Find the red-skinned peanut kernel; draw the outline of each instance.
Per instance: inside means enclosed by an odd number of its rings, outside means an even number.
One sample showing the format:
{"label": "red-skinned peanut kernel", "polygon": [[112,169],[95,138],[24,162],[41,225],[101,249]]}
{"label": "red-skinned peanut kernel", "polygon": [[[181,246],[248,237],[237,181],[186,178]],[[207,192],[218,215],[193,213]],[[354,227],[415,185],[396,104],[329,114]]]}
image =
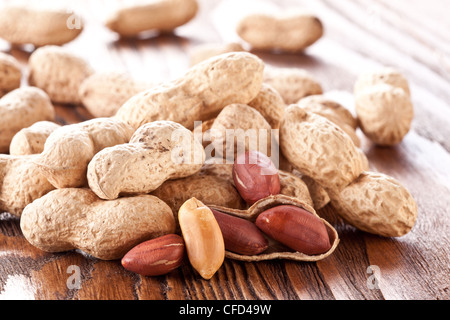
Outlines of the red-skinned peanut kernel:
{"label": "red-skinned peanut kernel", "polygon": [[183,262],[185,251],[185,247],[183,238],[175,234],[170,234],[146,241],[134,247],[122,258],[121,262],[123,267],[128,270],[145,276],[156,276],[166,274],[180,266]]}
{"label": "red-skinned peanut kernel", "polygon": [[223,235],[226,250],[243,255],[255,255],[265,251],[268,247],[268,241],[254,223],[247,220],[211,209],[218,223]]}
{"label": "red-skinned peanut kernel", "polygon": [[309,255],[315,255],[327,252],[331,247],[329,238],[325,224],[316,216],[302,208],[290,205],[281,205],[269,209],[261,213],[256,220],[256,225],[266,234],[275,240],[296,251]]}
{"label": "red-skinned peanut kernel", "polygon": [[254,204],[257,201],[271,195],[279,194],[281,189],[278,171],[274,164],[269,157],[258,151],[249,151],[238,156],[237,157],[233,166],[233,177],[236,188],[244,200],[250,205]]}

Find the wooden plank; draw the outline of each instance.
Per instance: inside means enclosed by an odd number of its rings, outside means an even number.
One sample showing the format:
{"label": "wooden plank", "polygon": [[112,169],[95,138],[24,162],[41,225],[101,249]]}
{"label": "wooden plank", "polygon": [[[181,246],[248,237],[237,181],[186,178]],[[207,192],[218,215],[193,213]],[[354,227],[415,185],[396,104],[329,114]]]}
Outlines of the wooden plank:
{"label": "wooden plank", "polygon": [[[180,268],[165,276],[143,277],[124,270],[118,261],[100,261],[75,251],[57,254],[44,253],[30,245],[22,236],[18,219],[8,214],[0,214],[0,299],[174,299],[199,300],[212,299],[229,300],[286,299],[290,300],[325,299],[450,299],[449,286],[450,256],[448,219],[450,211],[450,102],[449,22],[445,16],[447,1],[431,0],[426,4],[404,0],[322,1],[291,0],[272,1],[218,1],[200,0],[201,9],[196,19],[170,34],[133,40],[119,38],[103,26],[106,10],[111,9],[110,1],[84,1],[69,4],[87,18],[86,30],[77,39],[66,46],[89,61],[96,70],[123,69],[139,79],[156,82],[172,80],[184,73],[189,65],[189,50],[202,43],[221,43],[239,40],[233,28],[240,17],[246,13],[261,10],[280,11],[302,6],[318,14],[325,26],[325,36],[303,54],[278,54],[254,52],[268,64],[306,69],[319,79],[327,93],[343,99],[349,108],[353,108],[352,87],[359,73],[368,68],[389,65],[399,68],[410,81],[415,114],[412,130],[398,147],[376,148],[358,131],[372,170],[386,173],[400,180],[416,198],[419,209],[418,221],[411,233],[396,240],[366,234],[344,223],[330,205],[318,213],[332,223],[338,231],[341,241],[333,255],[317,263],[303,263],[280,260],[252,263],[228,260],[211,280],[204,280],[186,263]],[[92,117],[82,106],[57,106],[57,121],[63,125],[86,120]],[[19,50],[0,40],[0,50],[9,52],[20,60],[25,69],[31,49]],[[80,287],[68,287],[73,266],[79,267]],[[26,72],[22,81],[26,85]]]}

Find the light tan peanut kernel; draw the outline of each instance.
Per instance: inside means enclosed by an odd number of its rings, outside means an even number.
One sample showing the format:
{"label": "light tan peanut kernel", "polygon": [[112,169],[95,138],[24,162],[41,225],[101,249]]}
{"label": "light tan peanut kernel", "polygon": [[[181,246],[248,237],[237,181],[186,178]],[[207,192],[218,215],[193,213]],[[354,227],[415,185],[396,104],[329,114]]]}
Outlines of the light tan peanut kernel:
{"label": "light tan peanut kernel", "polygon": [[277,16],[264,14],[254,14],[244,17],[237,26],[237,32],[240,37],[251,45],[253,49],[273,51],[276,50],[287,52],[298,52],[302,51],[320,39],[323,34],[323,26],[320,20],[314,15],[303,13],[296,13],[294,14]]}
{"label": "light tan peanut kernel", "polygon": [[257,110],[245,104],[231,104],[224,108],[213,122],[210,131],[212,142],[216,156],[222,156],[232,161],[236,160],[237,154],[252,150],[253,151],[259,151],[265,154],[270,154],[272,150],[272,143],[276,146],[278,137],[272,136],[271,126]]}
{"label": "light tan peanut kernel", "polygon": [[119,8],[112,13],[108,18],[105,25],[111,30],[116,32],[122,36],[129,37],[133,37],[144,31],[154,30],[166,32],[185,24],[195,17],[199,8],[196,0],[158,0],[154,1],[149,1],[139,4],[130,5]]}
{"label": "light tan peanut kernel", "polygon": [[0,52],[0,98],[9,92],[20,87],[22,74],[22,70],[21,66],[19,62],[16,58],[6,53]]}
{"label": "light tan peanut kernel", "polygon": [[29,127],[21,129],[18,133],[16,133],[12,139],[9,151],[11,155],[24,155],[37,154],[41,153],[44,149],[44,145],[47,139],[52,132],[61,127],[62,126],[58,124],[50,121],[40,121],[35,123]]}
{"label": "light tan peanut kernel", "polygon": [[82,58],[73,54],[66,49],[58,46],[46,46],[38,49],[32,53],[29,59],[29,83],[44,90],[49,96],[52,101],[57,103],[72,104],[77,104],[81,102],[79,95],[79,87],[84,80],[94,72],[91,66]]}
{"label": "light tan peanut kernel", "polygon": [[120,144],[101,150],[94,156],[89,164],[87,175],[90,188],[102,199],[114,199],[123,194],[136,194],[152,192],[167,180],[181,178],[192,175],[199,171],[205,160],[204,150],[200,142],[194,139],[192,132],[181,125],[171,121],[155,121],[142,126],[133,135],[128,143]]}
{"label": "light tan peanut kernel", "polygon": [[52,121],[55,117],[55,110],[49,98],[45,92],[38,88],[32,87],[23,87],[11,91],[0,99],[0,153],[4,153],[8,152],[11,141],[15,134],[22,129],[30,126],[35,122],[47,120]]}
{"label": "light tan peanut kernel", "polygon": [[182,205],[179,210],[178,217],[182,233],[185,243],[190,264],[205,279],[210,279],[222,265],[225,257],[225,249],[224,240],[219,226],[211,210],[200,201],[195,198],[191,198]]}
{"label": "light tan peanut kernel", "polygon": [[29,204],[55,188],[50,183],[40,172],[33,162],[35,155],[20,156],[16,156],[0,154],[0,212],[8,212],[16,216],[20,217],[24,208]]}
{"label": "light tan peanut kernel", "polygon": [[303,174],[309,176],[327,190],[330,189],[342,189],[356,179],[362,171],[361,157],[357,147],[355,146],[350,137],[346,134],[336,125],[322,116],[307,112],[298,105],[291,105],[286,109],[280,131],[280,146],[283,154],[290,163]]}
{"label": "light tan peanut kernel", "polygon": [[113,260],[122,258],[126,252],[141,242],[175,232],[175,221],[171,210],[164,202],[151,195],[142,195],[134,197],[126,197],[111,201],[100,200],[90,189],[76,188],[64,188],[55,190],[36,200],[25,208],[21,217],[20,226],[25,238],[34,246],[46,252],[61,252],[75,249],[79,249],[99,259],[106,260]]}
{"label": "light tan peanut kernel", "polygon": [[14,6],[12,5],[3,7],[0,11],[0,37],[13,44],[18,45],[31,44],[37,47],[48,45],[61,45],[69,42],[75,39],[82,31],[84,27],[83,20],[79,15],[63,10],[57,10],[55,9],[47,10],[31,5],[27,4],[27,6]]}
{"label": "light tan peanut kernel", "polygon": [[285,103],[289,105],[290,104],[298,102],[300,99],[310,95],[315,95],[322,94],[323,92],[321,84],[307,71],[299,68],[283,68],[268,66],[266,66],[264,73],[264,78],[263,82],[272,86],[282,97]]}
{"label": "light tan peanut kernel", "polygon": [[286,107],[283,99],[279,93],[272,87],[268,83],[263,83],[260,91],[254,99],[247,104],[261,113],[261,114],[267,121],[273,129],[278,129],[284,113],[285,107]]}
{"label": "light tan peanut kernel", "polygon": [[410,90],[408,81],[405,76],[395,69],[390,67],[384,67],[377,69],[371,71],[365,72],[359,75],[355,83],[354,88],[354,94],[355,96],[359,94],[359,92],[363,91],[367,88],[379,84],[386,84],[391,85],[395,87],[401,88],[410,96]]}
{"label": "light tan peanut kernel", "polygon": [[129,99],[133,96],[154,86],[154,84],[140,82],[134,79],[128,74],[120,72],[111,71],[113,72],[98,72],[93,74],[84,80],[80,86],[79,91],[81,102],[94,117],[110,117],[114,116],[119,108]]}
{"label": "light tan peanut kernel", "polygon": [[234,52],[217,56],[209,59],[192,67],[181,77],[172,81],[157,86],[136,95],[127,101],[117,112],[116,117],[132,125],[135,129],[148,122],[159,120],[168,120],[177,122],[189,129],[194,129],[194,121],[202,121],[212,119],[226,106],[232,103],[247,103],[254,99],[261,88],[264,65],[262,61],[254,55],[244,52]]}
{"label": "light tan peanut kernel", "polygon": [[414,199],[410,193],[400,182],[393,178],[384,174],[371,172],[365,172],[348,186],[336,193],[330,193],[333,206],[337,209],[339,214],[350,224],[361,230],[371,233],[387,237],[397,237],[402,236],[409,232],[414,225],[417,218],[417,205]]}
{"label": "light tan peanut kernel", "polygon": [[88,165],[94,155],[104,148],[128,142],[135,130],[125,123],[111,118],[98,118],[79,123],[63,126],[55,130],[47,139],[43,152],[34,159],[40,170],[55,187],[60,188],[87,186],[87,178],[86,176]]}
{"label": "light tan peanut kernel", "polygon": [[395,145],[401,142],[410,129],[414,115],[414,111],[410,96],[401,88],[385,84],[380,84],[368,87],[358,93],[355,98],[355,109],[359,120],[360,126],[365,135],[373,142],[378,145],[387,146]]}
{"label": "light tan peanut kernel", "polygon": [[190,62],[191,66],[215,56],[226,53],[232,52],[236,52],[245,51],[241,44],[237,43],[228,43],[223,45],[221,44],[211,44],[201,45],[194,48],[190,53]]}

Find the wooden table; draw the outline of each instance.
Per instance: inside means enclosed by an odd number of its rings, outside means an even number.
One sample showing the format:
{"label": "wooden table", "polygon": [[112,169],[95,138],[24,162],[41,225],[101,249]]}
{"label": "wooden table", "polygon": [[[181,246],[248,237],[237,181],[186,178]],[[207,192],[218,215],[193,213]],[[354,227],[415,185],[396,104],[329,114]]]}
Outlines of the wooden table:
{"label": "wooden table", "polygon": [[[400,238],[385,238],[365,233],[343,223],[330,205],[318,212],[336,227],[342,240],[332,256],[319,262],[307,263],[278,260],[265,262],[250,263],[228,260],[211,280],[203,280],[188,264],[164,277],[142,277],[122,269],[119,261],[100,261],[75,252],[48,254],[33,247],[22,237],[18,219],[6,213],[0,214],[0,299],[237,299],[284,299],[448,299],[450,295],[449,267],[450,159],[450,23],[447,16],[449,5],[446,0],[412,1],[365,0],[275,1],[223,1],[201,0],[201,11],[194,20],[176,30],[176,34],[135,40],[120,40],[100,23],[111,1],[80,1],[69,3],[72,9],[80,12],[87,20],[86,28],[79,38],[66,46],[90,61],[97,70],[119,68],[129,71],[134,77],[154,81],[169,80],[183,74],[189,66],[189,50],[202,43],[221,43],[238,40],[233,27],[240,16],[255,9],[268,8],[286,9],[299,4],[316,13],[323,20],[326,30],[324,37],[303,54],[291,55],[256,53],[268,63],[279,66],[301,67],[313,73],[327,91],[335,91],[350,99],[355,78],[366,68],[389,65],[399,69],[409,78],[415,111],[412,129],[401,144],[392,148],[373,147],[359,132],[372,170],[386,173],[400,180],[416,198],[419,210],[418,222],[410,233]],[[71,123],[89,119],[91,115],[81,106],[57,106],[58,122]],[[11,48],[10,52],[25,64],[30,52]],[[73,286],[70,277],[77,269],[81,275],[81,287]],[[9,51],[8,43],[0,42],[0,50]]]}

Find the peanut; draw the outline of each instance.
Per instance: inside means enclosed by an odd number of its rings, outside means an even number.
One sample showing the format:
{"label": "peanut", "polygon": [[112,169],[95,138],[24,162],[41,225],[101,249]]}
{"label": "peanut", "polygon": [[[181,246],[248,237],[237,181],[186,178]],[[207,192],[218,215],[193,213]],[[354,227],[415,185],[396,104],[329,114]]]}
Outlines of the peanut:
{"label": "peanut", "polygon": [[[312,207],[313,203],[307,185],[300,177],[290,172],[282,170],[278,170],[278,174],[280,182],[280,194],[295,198]],[[205,164],[200,171],[199,174],[206,175],[212,175],[229,182],[230,185],[234,186],[233,171],[233,167],[234,163],[223,163],[223,159],[213,158],[206,160]],[[226,204],[219,204],[211,201],[206,204],[210,204],[236,209],[244,209],[244,207],[224,205]]]}
{"label": "peanut", "polygon": [[61,10],[51,10],[39,9],[35,6],[14,6],[10,5],[5,7],[0,10],[0,37],[15,45],[20,45],[31,44],[37,47],[48,45],[62,45],[76,39],[83,29],[83,22],[80,16]]}
{"label": "peanut", "polygon": [[192,66],[203,61],[215,56],[226,53],[232,52],[236,52],[245,51],[243,47],[238,43],[228,43],[224,45],[212,44],[201,45],[193,49],[190,53],[190,65]]}
{"label": "peanut", "polygon": [[128,143],[120,144],[99,151],[92,159],[88,167],[87,177],[90,188],[102,199],[114,199],[123,194],[135,194],[151,192],[160,186],[166,180],[186,177],[198,172],[203,165],[205,157],[203,147],[193,136],[192,132],[177,123],[170,121],[155,121],[142,126],[133,135]]}
{"label": "peanut", "polygon": [[26,239],[34,246],[46,252],[60,252],[79,249],[99,259],[106,260],[113,260],[122,258],[129,250],[141,242],[175,232],[175,221],[171,210],[164,202],[151,195],[144,195],[133,197],[126,197],[111,201],[102,201],[91,190],[79,188],[66,188],[51,191],[44,196],[34,201],[24,209],[20,223],[21,229]]}
{"label": "peanut", "polygon": [[151,194],[159,198],[169,205],[177,218],[177,214],[182,204],[191,198],[194,197],[207,205],[223,206],[231,208],[243,209],[247,206],[229,179],[222,176],[218,170],[207,164],[201,168],[199,172],[187,177],[183,178],[165,181],[162,185],[152,192]]}
{"label": "peanut", "polygon": [[195,17],[198,10],[198,5],[196,0],[158,0],[156,1],[148,1],[138,5],[123,7],[113,12],[107,19],[106,26],[111,30],[116,32],[122,36],[133,37],[144,31],[155,30],[165,32],[171,31],[176,28],[185,24]]}
{"label": "peanut", "polygon": [[259,214],[256,220],[256,226],[269,236],[290,248],[296,251],[309,255],[313,255],[322,254],[328,251],[331,247],[329,237],[325,225],[320,219],[304,209],[290,205],[281,205],[269,209]]}
{"label": "peanut", "polygon": [[355,117],[351,113],[351,112],[342,105],[337,102],[322,95],[313,95],[301,99],[298,101],[298,105],[306,110],[306,111],[317,114],[326,118],[337,125],[346,133],[350,136],[356,147],[360,147],[361,143],[359,138],[356,133],[356,129],[358,125]]}
{"label": "peanut", "polygon": [[320,20],[316,17],[310,14],[302,13],[296,13],[294,14],[277,16],[264,14],[254,14],[244,17],[237,27],[237,32],[240,37],[246,41],[256,50],[291,52],[300,52],[320,39],[323,34],[323,26]]}
{"label": "peanut", "polygon": [[380,84],[368,87],[358,93],[355,98],[355,108],[359,121],[361,129],[366,136],[377,145],[386,146],[392,146],[401,142],[410,129],[414,114],[413,106],[410,97],[402,88],[393,86],[386,84]]}
{"label": "peanut", "polygon": [[269,157],[257,151],[250,151],[242,154],[237,157],[233,166],[233,177],[236,188],[244,200],[250,205],[261,199],[271,195],[280,193],[280,180],[277,169]]}
{"label": "peanut", "polygon": [[382,173],[364,172],[352,183],[337,194],[330,193],[333,206],[337,208],[342,218],[359,229],[371,233],[387,237],[398,237],[407,234],[413,227],[417,218],[417,205],[408,190],[397,180]]}
{"label": "peanut", "polygon": [[263,82],[268,84],[274,88],[281,96],[286,104],[292,104],[298,102],[300,99],[310,95],[315,95],[322,94],[323,90],[321,85],[315,77],[306,70],[298,68],[283,68],[270,66],[266,66],[264,73],[264,77]]}
{"label": "peanut", "polygon": [[21,130],[15,134],[11,141],[10,147],[9,151],[11,155],[22,155],[37,154],[41,153],[44,149],[44,145],[47,139],[52,132],[61,127],[60,125],[53,122],[47,121],[39,121],[28,127]]}
{"label": "peanut", "polygon": [[29,204],[55,188],[50,183],[40,172],[33,162],[35,155],[23,156],[16,156],[0,154],[0,212],[6,211],[16,216],[20,217],[24,208]]}
{"label": "peanut", "polygon": [[362,170],[362,165],[358,149],[354,144],[349,136],[342,131],[338,126],[325,118],[316,114],[307,112],[298,105],[291,105],[286,109],[282,124],[280,131],[280,146],[283,153],[289,162],[293,165],[302,173],[310,177],[326,189],[341,189],[346,186],[358,177]]}
{"label": "peanut", "polygon": [[127,101],[117,112],[116,118],[127,122],[136,129],[145,123],[157,120],[168,120],[177,122],[189,129],[194,129],[194,120],[202,121],[212,119],[226,106],[232,103],[247,103],[256,97],[261,88],[264,63],[254,55],[243,52],[235,52],[217,56],[198,64],[193,67],[183,76],[170,82],[152,88],[136,95]]}
{"label": "peanut", "polygon": [[121,263],[124,268],[130,271],[146,276],[156,276],[166,274],[182,265],[185,252],[184,240],[179,236],[175,234],[168,234],[163,236],[146,241],[134,247],[121,259]]}
{"label": "peanut", "polygon": [[81,103],[79,95],[79,88],[81,83],[89,76],[93,73],[93,69],[85,60],[78,56],[73,54],[64,48],[56,46],[46,46],[38,49],[32,53],[29,59],[29,83],[46,91],[52,101],[57,103],[68,104],[77,104]]}
{"label": "peanut", "polygon": [[127,74],[120,72],[97,72],[86,78],[79,87],[79,95],[81,102],[94,117],[111,117],[115,115],[117,111],[128,99],[142,91],[151,88],[152,84],[137,81]]}
{"label": "peanut", "polygon": [[272,87],[268,83],[263,83],[260,91],[254,99],[248,103],[249,106],[255,109],[260,112],[273,129],[278,129],[280,125],[281,120],[283,116],[285,105],[284,101],[280,94]]}
{"label": "peanut", "polygon": [[256,151],[256,150],[266,154],[270,154],[277,144],[277,136],[272,136],[271,126],[257,110],[245,104],[231,104],[223,109],[214,121],[210,130],[210,135],[216,156],[222,156],[231,161],[235,160],[238,154],[251,150]]}
{"label": "peanut", "polygon": [[20,87],[22,75],[21,65],[17,59],[10,55],[0,52],[0,98],[9,92]]}
{"label": "peanut", "polygon": [[55,116],[55,110],[49,98],[45,92],[38,88],[32,87],[23,87],[11,91],[0,99],[0,153],[4,153],[8,152],[11,141],[15,134],[22,129],[30,126],[36,122],[46,120],[54,120]]}
{"label": "peanut", "polygon": [[405,76],[395,69],[390,67],[385,67],[365,72],[360,74],[357,79],[354,85],[354,95],[356,96],[360,92],[364,90],[369,87],[379,84],[386,84],[403,89],[406,94],[410,95],[410,90],[408,81]]}
{"label": "peanut", "polygon": [[56,188],[75,187],[87,186],[87,179],[86,174],[89,163],[96,153],[107,147],[128,142],[134,131],[131,127],[124,123],[111,118],[98,118],[83,122],[64,126],[55,130],[48,138],[44,146],[44,151],[34,159],[40,170]]}
{"label": "peanut", "polygon": [[181,206],[178,214],[178,218],[185,243],[190,263],[199,274],[205,279],[209,279],[213,276],[223,263],[225,256],[225,249],[224,240],[219,226],[211,210],[198,200],[193,197]]}
{"label": "peanut", "polygon": [[[363,172],[366,168],[367,164],[362,154],[345,133],[329,120],[305,111],[297,105],[293,105],[287,108],[282,124],[280,135],[280,145],[286,158],[301,172],[309,176],[326,189],[332,204],[340,210],[336,212],[352,225],[365,231],[380,235],[394,237],[401,236],[409,232],[415,223],[417,215],[417,206],[411,194],[394,179],[385,175],[378,176],[369,172]],[[374,189],[376,196],[369,195]]]}
{"label": "peanut", "polygon": [[[261,220],[264,216],[260,220],[259,216],[268,211],[278,210],[276,208],[285,206],[294,207],[293,212],[301,210],[305,210],[307,214],[313,216],[313,218],[307,216],[308,220],[312,220],[317,221],[313,225],[318,225],[320,230],[322,223],[326,230],[325,235],[321,233],[320,241],[328,237],[330,246],[327,251],[317,254],[309,254],[291,249],[272,238],[269,239],[269,246],[264,252],[254,255],[240,254],[226,250],[226,257],[232,259],[244,261],[260,261],[276,259],[285,259],[297,261],[318,261],[324,259],[333,253],[339,242],[339,238],[335,229],[326,221],[318,216],[313,208],[304,202],[298,199],[284,195],[273,195],[268,197],[261,199],[246,210],[240,210],[217,206],[210,206],[211,209],[251,221],[251,222]],[[279,228],[283,224],[282,220],[277,220],[274,226],[279,231],[275,234],[289,236],[291,229],[287,228],[288,233],[286,233]],[[305,227],[305,222],[297,221],[300,226]],[[291,224],[296,221],[295,215],[292,219]],[[301,249],[308,247],[304,243]],[[295,239],[293,242],[298,243]],[[320,248],[325,250],[324,247]]]}
{"label": "peanut", "polygon": [[253,255],[260,254],[268,248],[268,241],[257,227],[250,221],[220,212],[216,210],[212,209],[213,214],[219,225],[224,239],[225,249],[232,252],[243,255]]}

